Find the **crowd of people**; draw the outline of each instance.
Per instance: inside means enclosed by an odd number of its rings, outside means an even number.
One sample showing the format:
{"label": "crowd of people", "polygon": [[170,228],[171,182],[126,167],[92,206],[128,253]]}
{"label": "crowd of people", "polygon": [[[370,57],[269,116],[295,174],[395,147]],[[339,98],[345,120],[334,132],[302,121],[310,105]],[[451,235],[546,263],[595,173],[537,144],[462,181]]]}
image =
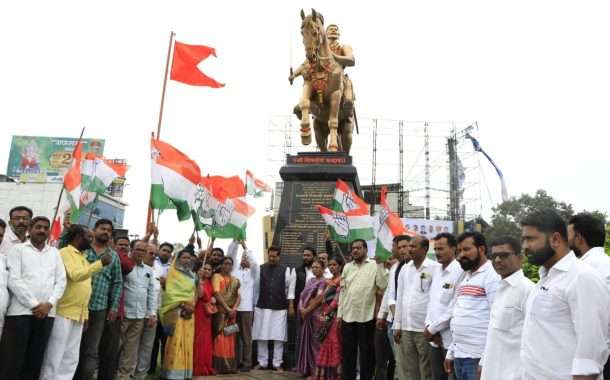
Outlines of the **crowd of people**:
{"label": "crowd of people", "polygon": [[[225,252],[211,243],[205,250],[194,236],[184,248],[157,241],[158,231],[152,224],[142,240],[115,233],[111,220],[99,219],[92,230],[79,225],[67,225],[58,248],[48,245],[50,220],[21,205],[10,210],[8,223],[0,221],[0,379],[33,380],[105,380],[142,379],[159,371],[161,379],[184,379],[254,370],[283,371],[289,321],[296,323],[296,367],[292,369],[311,380],[367,380],[584,379],[610,378],[606,364],[610,350],[610,259],[604,251],[605,224],[591,214],[581,213],[565,221],[553,210],[534,211],[521,220],[521,241],[505,236],[488,243],[480,232],[465,232],[457,236],[445,231],[432,238],[402,235],[394,238],[393,256],[385,262],[370,259],[366,240],[354,240],[345,255],[328,241],[324,253],[305,245],[302,265],[292,268],[282,262],[280,248],[270,246],[262,266],[244,241],[233,241]],[[535,284],[522,273],[523,260],[539,266],[540,280]],[[427,256],[432,243],[436,261]]]}

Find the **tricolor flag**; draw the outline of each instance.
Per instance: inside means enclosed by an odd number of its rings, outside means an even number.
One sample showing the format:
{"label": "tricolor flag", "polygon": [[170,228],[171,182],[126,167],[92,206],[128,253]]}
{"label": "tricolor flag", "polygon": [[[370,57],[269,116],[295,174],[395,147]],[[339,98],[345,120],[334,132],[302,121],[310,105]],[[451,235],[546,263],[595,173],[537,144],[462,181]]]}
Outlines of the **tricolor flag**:
{"label": "tricolor flag", "polygon": [[245,202],[245,190],[243,182],[238,176],[229,177],[215,176],[210,176],[202,178],[196,200],[196,206],[194,216],[195,226],[197,230],[205,229],[206,233],[211,237],[220,238],[230,238],[240,240],[246,240],[246,234],[247,220],[256,210]]}
{"label": "tricolor flag", "polygon": [[67,192],[68,199],[72,210],[71,219],[74,223],[78,219],[81,200],[81,171],[82,149],[82,145],[80,139],[74,150],[71,167],[64,176],[64,187]]}
{"label": "tricolor flag", "polygon": [[262,197],[264,192],[270,192],[272,191],[271,187],[264,182],[254,177],[252,173],[247,170],[246,173],[246,192],[250,195],[256,197]]}
{"label": "tricolor flag", "polygon": [[177,209],[178,220],[183,221],[191,218],[191,211],[194,207],[198,184],[201,179],[200,169],[196,162],[174,147],[162,141],[153,139],[151,141],[151,183],[150,204],[152,209]]}
{"label": "tricolor flag", "polygon": [[[111,160],[107,160],[92,153],[87,153],[81,165],[81,187],[82,191],[95,195],[103,194],[113,181],[119,177],[124,177],[127,170],[127,165],[123,164],[118,164]],[[87,202],[82,202],[86,204]]]}
{"label": "tricolor flag", "polygon": [[368,215],[369,211],[369,205],[356,195],[346,182],[338,179],[336,183],[336,187],[331,205],[332,210],[345,213],[356,210],[361,210]]}
{"label": "tricolor flag", "polygon": [[376,237],[373,225],[373,220],[366,210],[360,209],[356,209],[346,212],[335,211],[319,205],[316,206],[326,224],[330,227],[331,238],[340,243],[350,243],[356,239],[362,239],[366,241],[372,240]]}
{"label": "tricolor flag", "polygon": [[381,207],[378,215],[379,221],[379,229],[377,235],[377,241],[375,255],[384,261],[391,257],[393,240],[397,236],[407,234],[407,230],[399,217],[389,209],[386,198],[387,190],[386,186],[384,186],[381,191],[380,199]]}
{"label": "tricolor flag", "polygon": [[246,203],[243,199],[237,198],[228,199],[223,202],[218,202],[214,211],[213,223],[205,228],[209,237],[242,240],[246,240],[246,235],[247,219],[254,214],[255,209]]}

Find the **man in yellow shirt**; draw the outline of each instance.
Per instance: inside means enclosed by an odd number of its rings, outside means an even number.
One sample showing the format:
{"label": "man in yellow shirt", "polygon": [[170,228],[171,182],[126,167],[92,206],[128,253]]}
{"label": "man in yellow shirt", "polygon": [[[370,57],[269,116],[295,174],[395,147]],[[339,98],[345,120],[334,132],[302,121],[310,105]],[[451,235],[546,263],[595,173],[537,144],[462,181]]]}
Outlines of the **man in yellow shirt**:
{"label": "man in yellow shirt", "polygon": [[78,225],[72,225],[66,234],[67,246],[59,251],[66,271],[67,283],[63,296],[58,302],[55,320],[43,363],[40,380],[72,380],[78,364],[81,338],[84,325],[88,318],[88,308],[91,291],[91,276],[112,262],[112,256],[108,254],[102,255],[99,260],[92,263],[88,262],[83,252],[90,247],[91,233],[85,227]]}

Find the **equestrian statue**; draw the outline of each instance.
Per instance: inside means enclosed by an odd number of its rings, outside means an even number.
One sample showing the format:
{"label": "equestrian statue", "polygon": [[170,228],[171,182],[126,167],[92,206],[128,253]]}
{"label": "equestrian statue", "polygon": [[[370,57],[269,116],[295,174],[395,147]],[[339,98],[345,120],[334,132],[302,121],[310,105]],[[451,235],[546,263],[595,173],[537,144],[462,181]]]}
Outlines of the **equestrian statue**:
{"label": "equestrian statue", "polygon": [[302,76],[304,81],[302,95],[298,105],[294,107],[294,112],[301,121],[301,140],[304,145],[309,145],[311,140],[310,113],[313,117],[314,130],[317,146],[321,152],[329,152],[341,151],[349,154],[352,143],[352,132],[355,124],[357,128],[354,104],[355,97],[352,82],[344,72],[344,67],[355,66],[355,59],[350,46],[339,43],[339,27],[331,23],[325,30],[323,16],[312,8],[311,15],[306,15],[301,9],[301,32],[307,60],[295,70],[290,70],[289,80],[291,85],[296,77]]}

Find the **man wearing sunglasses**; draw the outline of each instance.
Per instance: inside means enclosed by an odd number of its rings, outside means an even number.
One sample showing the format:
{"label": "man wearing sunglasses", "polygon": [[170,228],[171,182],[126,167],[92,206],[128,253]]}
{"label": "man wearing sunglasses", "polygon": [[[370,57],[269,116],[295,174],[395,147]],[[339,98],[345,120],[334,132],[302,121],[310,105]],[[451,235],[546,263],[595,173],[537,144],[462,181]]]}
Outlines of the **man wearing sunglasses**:
{"label": "man wearing sunglasses", "polygon": [[520,353],[521,337],[525,315],[525,305],[528,296],[534,285],[531,280],[525,277],[521,268],[523,260],[519,241],[511,237],[502,237],[492,242],[490,259],[495,270],[501,277],[496,293],[495,300],[490,311],[490,321],[485,350],[479,364],[482,380],[489,379],[521,379]]}

